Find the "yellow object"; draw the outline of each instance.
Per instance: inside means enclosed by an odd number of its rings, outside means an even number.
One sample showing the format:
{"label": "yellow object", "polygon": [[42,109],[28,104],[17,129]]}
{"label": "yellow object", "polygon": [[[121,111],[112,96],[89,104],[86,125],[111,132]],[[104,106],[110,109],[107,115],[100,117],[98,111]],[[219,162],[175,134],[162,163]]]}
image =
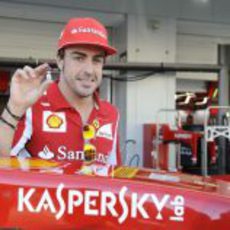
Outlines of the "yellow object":
{"label": "yellow object", "polygon": [[89,143],[86,143],[84,146],[84,154],[85,160],[89,161],[90,160],[94,160],[96,156],[96,150],[95,146]]}
{"label": "yellow object", "polygon": [[33,169],[37,169],[44,168],[55,167],[59,165],[59,163],[55,162],[48,161],[40,159],[27,159],[9,158],[0,158],[0,168],[10,168],[19,169],[21,168],[26,169],[24,168]]}
{"label": "yellow object", "polygon": [[83,129],[83,136],[84,140],[86,140],[93,139],[95,136],[95,128],[91,125],[88,124],[84,126]]}
{"label": "yellow object", "polygon": [[63,121],[59,116],[55,115],[52,115],[48,117],[47,122],[48,126],[51,128],[60,128],[60,127],[63,123]]}
{"label": "yellow object", "polygon": [[134,178],[137,173],[139,170],[136,168],[122,167],[118,167],[118,168],[114,170],[113,175],[113,177],[122,178]]}

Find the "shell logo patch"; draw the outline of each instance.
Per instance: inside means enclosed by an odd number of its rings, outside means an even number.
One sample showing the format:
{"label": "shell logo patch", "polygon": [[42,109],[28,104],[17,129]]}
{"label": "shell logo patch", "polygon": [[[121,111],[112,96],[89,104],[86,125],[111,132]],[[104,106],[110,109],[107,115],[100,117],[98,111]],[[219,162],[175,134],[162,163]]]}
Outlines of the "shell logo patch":
{"label": "shell logo patch", "polygon": [[66,115],[64,112],[57,112],[47,111],[43,111],[43,131],[48,132],[66,132],[67,128]]}
{"label": "shell logo patch", "polygon": [[50,128],[60,128],[63,123],[63,121],[59,116],[55,115],[50,115],[47,119],[47,123]]}

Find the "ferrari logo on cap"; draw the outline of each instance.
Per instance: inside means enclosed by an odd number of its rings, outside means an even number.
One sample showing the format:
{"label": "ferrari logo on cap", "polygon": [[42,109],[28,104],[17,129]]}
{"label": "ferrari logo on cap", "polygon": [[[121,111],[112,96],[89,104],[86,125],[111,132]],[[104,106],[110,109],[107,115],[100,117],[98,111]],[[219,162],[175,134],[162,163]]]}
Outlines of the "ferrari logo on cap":
{"label": "ferrari logo on cap", "polygon": [[64,112],[60,112],[44,111],[43,114],[43,131],[48,132],[66,132],[66,126],[67,128],[66,121],[66,116]]}
{"label": "ferrari logo on cap", "polygon": [[101,37],[105,39],[107,39],[107,37],[105,33],[101,30],[97,29],[98,28],[87,27],[79,26],[81,27],[76,27],[71,30],[71,34],[84,33],[89,33],[94,34]]}

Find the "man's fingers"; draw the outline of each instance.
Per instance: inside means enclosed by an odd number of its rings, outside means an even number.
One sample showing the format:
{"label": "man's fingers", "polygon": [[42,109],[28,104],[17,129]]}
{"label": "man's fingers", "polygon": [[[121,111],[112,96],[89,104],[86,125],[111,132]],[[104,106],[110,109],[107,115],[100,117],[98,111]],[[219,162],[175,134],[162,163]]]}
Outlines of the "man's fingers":
{"label": "man's fingers", "polygon": [[35,70],[29,66],[25,66],[23,69],[27,75],[31,78],[36,78]]}
{"label": "man's fingers", "polygon": [[41,80],[42,79],[46,76],[46,73],[49,68],[49,65],[46,63],[40,65],[34,69],[29,66],[26,66],[22,69],[17,69],[15,73],[14,74],[16,80],[24,79],[29,80],[29,79],[33,79],[37,78]]}
{"label": "man's fingers", "polygon": [[13,78],[15,78],[15,80],[20,81],[22,79],[28,80],[29,78],[29,77],[23,69],[17,69],[15,73],[14,74]]}
{"label": "man's fingers", "polygon": [[44,77],[45,76],[48,69],[50,68],[48,64],[46,63],[44,63],[40,65],[35,68],[34,70],[37,77],[42,77],[43,76]]}
{"label": "man's fingers", "polygon": [[39,88],[39,95],[41,96],[52,82],[54,81],[51,80],[46,80],[42,82]]}

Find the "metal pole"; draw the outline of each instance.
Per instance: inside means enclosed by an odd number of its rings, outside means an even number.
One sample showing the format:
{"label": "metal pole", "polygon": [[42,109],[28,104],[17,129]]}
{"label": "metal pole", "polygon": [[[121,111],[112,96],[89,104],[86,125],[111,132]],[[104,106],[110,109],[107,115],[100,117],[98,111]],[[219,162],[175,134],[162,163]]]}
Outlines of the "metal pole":
{"label": "metal pole", "polygon": [[204,124],[204,136],[202,140],[201,147],[202,145],[201,158],[201,168],[202,174],[203,176],[207,176],[208,174],[208,161],[207,144],[207,133],[208,119],[209,109],[206,109],[205,113]]}
{"label": "metal pole", "polygon": [[[228,45],[219,45],[218,50],[218,63],[223,67],[221,67],[219,79],[218,84],[218,102],[219,106],[228,106],[229,104],[229,70],[230,50],[230,46]],[[218,173],[221,174],[225,174],[226,172],[226,139],[222,137],[221,136],[218,140]],[[218,115],[218,123],[221,124],[224,114],[223,110],[220,109]]]}

